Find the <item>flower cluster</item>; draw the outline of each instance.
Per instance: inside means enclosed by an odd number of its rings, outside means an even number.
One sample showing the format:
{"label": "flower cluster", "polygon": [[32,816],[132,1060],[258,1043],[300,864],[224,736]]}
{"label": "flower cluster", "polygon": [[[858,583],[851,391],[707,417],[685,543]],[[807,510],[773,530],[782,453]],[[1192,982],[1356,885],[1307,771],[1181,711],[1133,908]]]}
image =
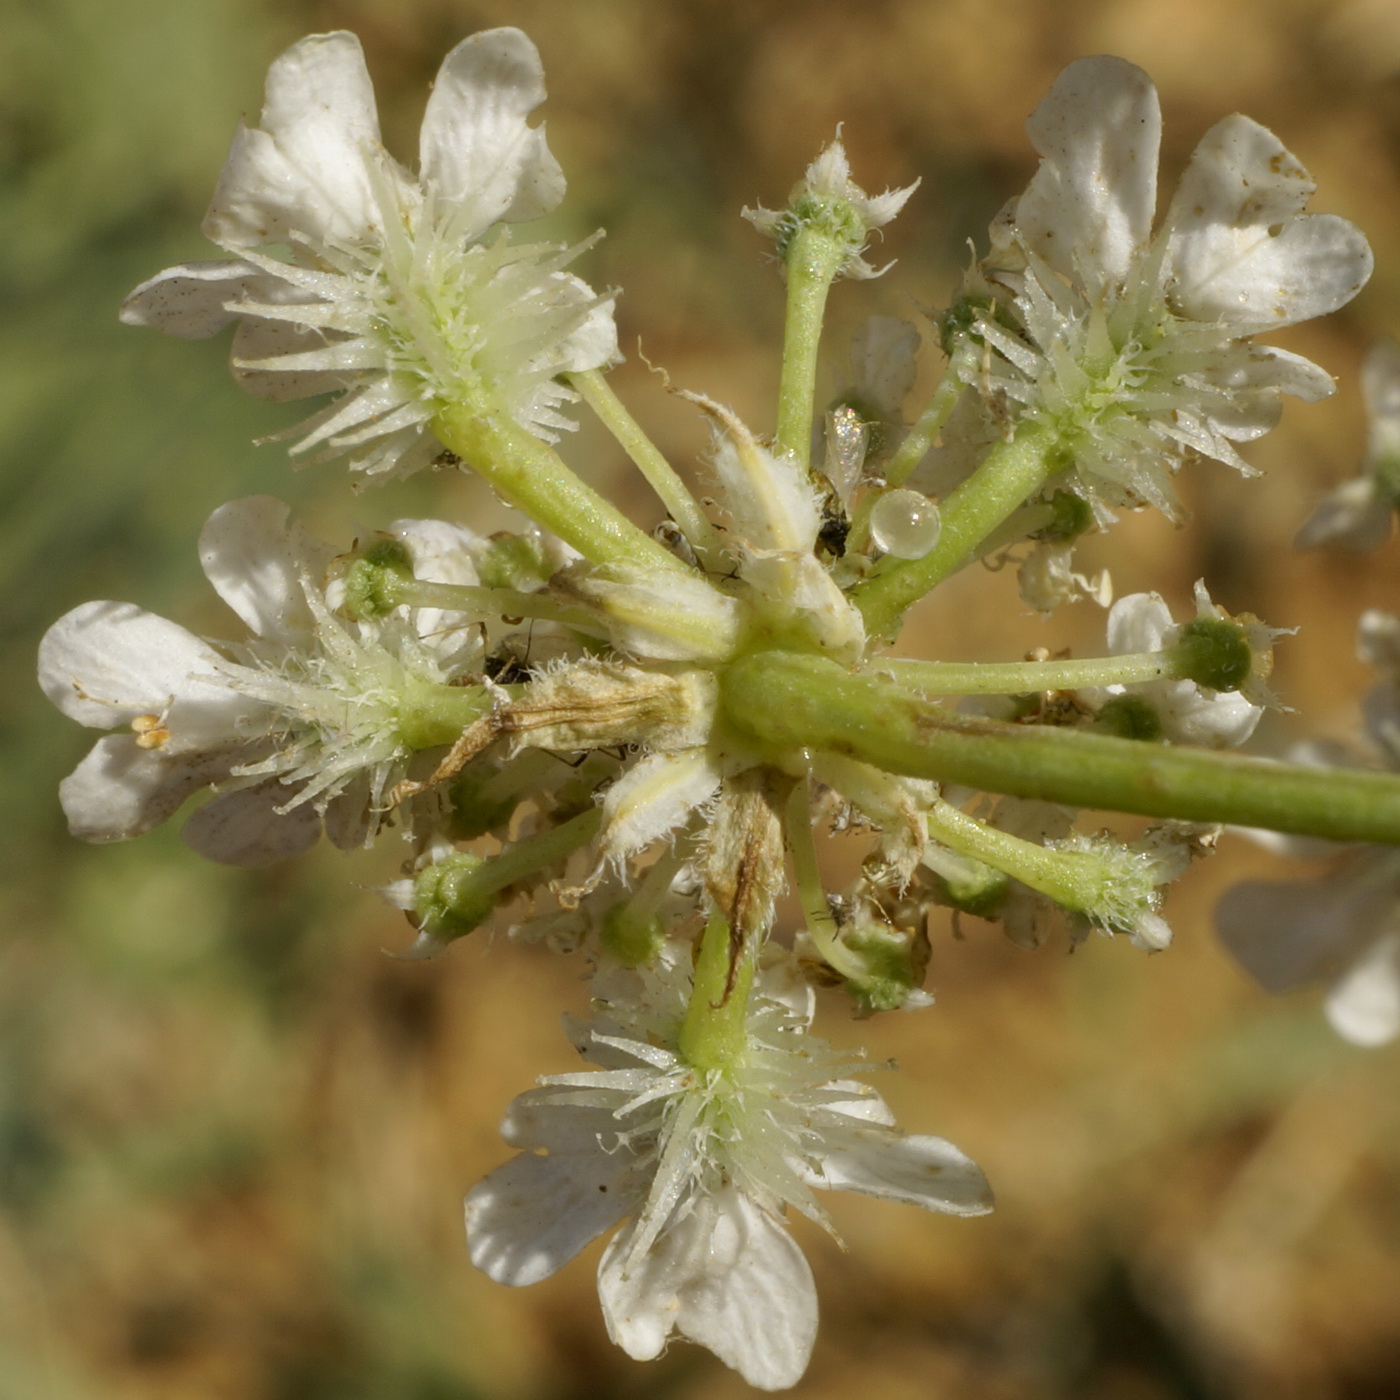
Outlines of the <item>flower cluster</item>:
{"label": "flower cluster", "polygon": [[[204,226],[229,259],[168,268],[130,294],[123,319],[198,339],[234,323],[233,370],[243,387],[271,399],[334,396],[294,434],[293,458],[342,459],[363,478],[398,477],[430,464],[475,473],[525,518],[489,539],[448,520],[400,520],[341,552],[307,535],[271,497],[215,509],[198,544],[207,578],[243,625],[238,636],[208,640],[126,603],[90,602],[56,622],[40,650],[40,683],[68,717],[108,732],[61,787],[73,833],[96,842],[139,836],[195,800],[184,837],[211,859],[253,865],[303,852],[322,832],[348,850],[395,826],[408,845],[402,875],[385,893],[417,930],[413,956],[434,956],[511,905],[518,932],[592,963],[595,1019],[569,1028],[588,1069],[551,1076],[513,1102],[501,1132],[518,1153],[466,1196],[470,1258],[500,1283],[534,1283],[618,1225],[598,1271],[607,1331],[633,1357],[655,1357],[674,1334],[702,1344],[763,1389],[793,1385],[806,1369],[817,1322],[811,1270],[783,1223],[790,1209],[831,1227],[813,1189],[844,1189],[959,1216],[990,1210],[990,1188],[970,1158],[939,1137],[901,1134],[880,1096],[854,1080],[864,1063],[812,1033],[818,988],[842,988],[855,1015],[925,1008],[935,919],[986,918],[1025,948],[1098,930],[1154,952],[1171,942],[1164,891],[1228,821],[1352,840],[1400,840],[1364,778],[1219,753],[1245,743],[1266,706],[1275,629],[1216,606],[1202,582],[1185,623],[1154,593],[1125,596],[1108,611],[1106,654],[977,664],[899,656],[890,648],[906,609],[977,559],[1018,557],[1023,597],[1041,612],[1084,595],[1108,606],[1112,584],[1073,572],[1074,541],[1124,506],[1175,510],[1171,476],[1193,454],[1243,466],[1234,449],[1274,424],[1281,394],[1317,399],[1333,386],[1320,368],[1250,337],[1337,308],[1365,282],[1371,255],[1349,223],[1303,212],[1312,182],[1272,134],[1238,116],[1207,133],[1154,233],[1158,98],[1142,72],[1114,58],[1069,67],[1029,123],[1042,163],[941,323],[948,365],[927,403],[906,419],[920,334],[904,322],[874,319],[857,336],[843,393],[817,403],[817,351],[826,293],[835,279],[876,276],[862,254],[916,187],[869,196],[855,182],[839,139],[817,158],[783,210],[747,214],[774,243],[789,302],[775,434],[765,437],[708,397],[683,393],[714,434],[695,484],[676,471],[617,399],[602,372],[618,358],[611,303],[567,269],[584,249],[515,240],[510,230],[555,208],[565,183],[531,114],[545,97],[538,54],[524,34],[505,28],[467,38],[446,57],[424,116],[417,178],[385,153],[359,42],[345,32],[305,38],[272,64],[260,126],[239,129]],[[646,532],[594,491],[554,449],[580,401],[615,435],[668,515]],[[1342,939],[1363,960],[1374,1028],[1379,963],[1395,972],[1395,935],[1367,942],[1391,857],[1367,857]],[[821,837],[835,831],[865,842],[857,876],[832,889]],[[1079,817],[1105,808],[1157,820],[1126,836]],[[1370,707],[1376,735],[1394,748],[1398,719],[1390,700]],[[1240,928],[1276,898],[1258,890],[1234,897]],[[1371,477],[1388,479],[1392,442],[1378,428]],[[802,917],[787,929],[776,912],[791,889]]]}
{"label": "flower cluster", "polygon": [[580,249],[512,244],[505,225],[539,218],[564,196],[564,177],[543,136],[525,120],[546,96],[538,53],[524,34],[508,28],[472,36],[450,52],[437,76],[420,135],[420,178],[415,179],[382,147],[373,92],[358,39],[346,32],[309,37],[280,57],[270,68],[261,127],[239,130],[202,227],[232,259],[171,267],[134,290],[122,308],[123,320],[183,337],[206,338],[236,320],[232,370],[245,390],[277,402],[334,393],[334,402],[303,424],[293,452],[344,458],[368,476],[405,475],[445,456],[432,422],[447,405],[479,400],[499,406],[522,427],[547,439],[574,425],[558,410],[575,395],[555,381],[560,371],[592,369],[618,359],[610,302],[565,270]]}

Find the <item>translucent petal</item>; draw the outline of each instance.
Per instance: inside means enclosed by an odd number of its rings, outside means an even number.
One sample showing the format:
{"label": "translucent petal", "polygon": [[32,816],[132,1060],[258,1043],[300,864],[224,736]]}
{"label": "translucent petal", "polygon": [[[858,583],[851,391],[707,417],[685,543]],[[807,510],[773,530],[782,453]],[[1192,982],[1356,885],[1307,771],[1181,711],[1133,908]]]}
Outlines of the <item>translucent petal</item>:
{"label": "translucent petal", "polygon": [[1149,238],[1156,199],[1157,162],[1161,128],[1160,109],[1155,88],[1142,70],[1120,59],[1104,56],[1078,60],[1065,69],[1027,123],[1028,134],[1044,160],[1016,207],[1016,222],[1026,246],[1062,275],[1081,284],[1093,299],[1103,288],[1125,284],[1133,257]]}
{"label": "translucent petal", "polygon": [[272,279],[252,264],[238,259],[189,263],[168,268],[135,288],[123,302],[118,316],[124,324],[151,326],[176,337],[194,339],[211,337],[240,314],[227,308],[252,296],[268,296]]}
{"label": "translucent petal", "polygon": [[307,641],[315,631],[315,619],[301,583],[304,576],[316,587],[323,583],[325,571],[335,552],[332,547],[316,539],[291,520],[289,506],[274,497],[258,496],[238,499],[217,509],[206,523],[199,539],[199,556],[206,576],[219,594],[257,636],[293,645]]}
{"label": "translucent petal", "polygon": [[1390,503],[1378,495],[1372,477],[1366,476],[1347,481],[1324,497],[1295,536],[1294,547],[1305,548],[1335,543],[1356,552],[1367,552],[1382,545],[1391,534],[1393,515]]}
{"label": "translucent petal", "polygon": [[309,803],[282,813],[276,810],[288,797],[287,789],[275,780],[220,794],[193,813],[180,832],[186,845],[208,859],[232,866],[256,868],[301,854],[315,845],[323,829],[319,815]]}
{"label": "translucent petal", "polygon": [[343,390],[347,385],[346,373],[319,369],[296,369],[277,367],[255,367],[322,347],[327,343],[324,333],[286,322],[246,314],[240,321],[234,335],[230,357],[234,376],[241,389],[272,402],[283,402]]}
{"label": "translucent petal", "polygon": [[142,835],[168,819],[189,796],[200,789],[227,776],[232,758],[229,750],[176,755],[139,747],[130,733],[104,736],[59,787],[59,798],[73,836],[93,843],[123,840]]}
{"label": "translucent petal", "polygon": [[1400,874],[1367,852],[1356,859],[1340,874],[1314,881],[1244,882],[1227,891],[1215,908],[1217,930],[1227,949],[1265,990],[1278,995],[1334,974],[1383,926],[1394,903],[1394,881]]}
{"label": "translucent petal", "polygon": [[643,1360],[658,1356],[673,1331],[706,1347],[758,1390],[780,1390],[796,1384],[806,1369],[816,1334],[817,1305],[811,1273],[805,1257],[780,1223],[734,1187],[695,1200],[690,1212],[669,1227],[629,1273],[623,1271],[634,1226],[622,1231],[610,1244],[599,1267],[599,1293],[610,1338],[636,1359]]}
{"label": "translucent petal", "polygon": [[932,1136],[904,1136],[876,1130],[861,1130],[865,1143],[860,1146],[824,1155],[811,1183],[828,1189],[846,1190],[961,1216],[985,1215],[993,1208],[992,1192],[982,1172],[971,1159],[948,1141]]}
{"label": "translucent petal", "polygon": [[[552,1104],[547,1107],[549,1155],[525,1151],[484,1178],[465,1198],[465,1214],[469,1251],[473,1264],[499,1283],[523,1287],[549,1276],[571,1259],[592,1240],[617,1223],[635,1206],[640,1188],[635,1178],[635,1158],[625,1147],[609,1153],[600,1148],[596,1132],[613,1125],[609,1113]],[[566,1122],[577,1132],[562,1131]]]}
{"label": "translucent petal", "polygon": [[459,206],[462,236],[475,237],[497,220],[524,221],[552,212],[564,195],[565,183],[561,169],[546,145],[543,127],[529,127],[525,118],[546,98],[542,66],[535,45],[518,29],[504,28],[477,33],[456,46],[444,59],[426,109],[420,139],[420,172],[438,200]]}
{"label": "translucent petal", "polygon": [[1362,382],[1370,428],[1369,457],[1374,462],[1388,458],[1400,458],[1400,345],[1387,339],[1375,345],[1368,353],[1363,363]]}

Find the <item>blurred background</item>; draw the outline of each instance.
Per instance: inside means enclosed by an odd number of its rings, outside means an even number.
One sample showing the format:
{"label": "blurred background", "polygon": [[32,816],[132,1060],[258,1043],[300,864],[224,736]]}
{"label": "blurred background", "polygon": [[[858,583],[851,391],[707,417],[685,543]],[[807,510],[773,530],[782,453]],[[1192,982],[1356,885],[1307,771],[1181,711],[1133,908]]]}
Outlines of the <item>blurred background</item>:
{"label": "blurred background", "polygon": [[[599,1246],[543,1286],[514,1293],[471,1270],[461,1240],[460,1195],[508,1154],[495,1130],[511,1095],[574,1062],[556,1013],[585,1006],[582,965],[479,933],[431,965],[393,962],[410,932],[369,890],[393,873],[393,849],[352,865],[331,850],[264,872],[225,871],[193,858],[170,828],[126,847],[87,848],[67,838],[55,788],[93,739],[46,706],[31,680],[37,637],[64,610],[92,597],[124,598],[213,634],[230,625],[196,567],[196,532],[214,506],[250,491],[282,494],[331,540],[416,512],[466,515],[488,508],[466,481],[427,477],[353,498],[338,470],[290,472],[282,448],[251,443],[300,416],[241,396],[228,381],[222,343],[189,345],[116,323],[127,289],[172,262],[212,255],[197,226],[239,114],[257,115],[266,63],[302,33],[349,26],[365,41],[390,147],[411,158],[426,87],[446,49],[475,28],[519,23],[544,53],[550,139],[572,182],[552,237],[609,230],[584,271],[596,285],[622,287],[620,391],[666,449],[688,462],[705,444],[693,411],[669,398],[638,354],[770,428],[781,291],[741,205],[776,205],[839,122],[865,187],[924,182],[878,252],[899,262],[880,282],[838,286],[832,302],[832,375],[860,318],[939,308],[991,216],[1032,172],[1022,122],[1066,61],[1106,50],[1145,65],[1162,91],[1167,185],[1206,126],[1238,109],[1275,129],[1319,180],[1314,206],[1360,223],[1377,250],[1377,276],[1346,311],[1285,340],[1338,375],[1331,402],[1287,409],[1282,427],[1249,452],[1265,477],[1246,483],[1215,463],[1185,473],[1190,526],[1133,518],[1084,552],[1126,592],[1154,587],[1181,612],[1199,576],[1225,605],[1301,631],[1279,648],[1275,737],[1351,734],[1367,674],[1353,656],[1353,623],[1364,606],[1400,607],[1396,542],[1368,557],[1290,551],[1291,536],[1326,488],[1354,472],[1365,442],[1356,368],[1368,342],[1400,325],[1400,0],[999,0],[738,3],[734,0],[5,0],[0,6],[0,484],[4,507],[0,1037],[0,1400],[563,1400],[740,1396],[746,1387],[708,1354],[684,1345],[642,1367],[608,1345],[592,1287]],[[1022,951],[980,922],[934,931],[933,1011],[853,1025],[833,998],[818,1028],[903,1065],[879,1084],[908,1129],[946,1135],[979,1160],[999,1192],[994,1216],[963,1222],[856,1199],[829,1202],[850,1252],[798,1222],[821,1290],[823,1328],[801,1396],[1037,1398],[1375,1400],[1400,1394],[1400,1048],[1354,1051],[1328,1032],[1313,994],[1271,1002],[1216,947],[1209,908],[1230,881],[1284,867],[1230,838],[1171,895],[1175,945],[1151,959],[1121,941]],[[1010,659],[1033,645],[1098,650],[1103,616],[1085,602],[1045,622],[1024,613],[1009,575],[974,571],[942,589],[909,633],[918,655]],[[565,448],[605,490],[632,491],[618,452],[587,427]]]}

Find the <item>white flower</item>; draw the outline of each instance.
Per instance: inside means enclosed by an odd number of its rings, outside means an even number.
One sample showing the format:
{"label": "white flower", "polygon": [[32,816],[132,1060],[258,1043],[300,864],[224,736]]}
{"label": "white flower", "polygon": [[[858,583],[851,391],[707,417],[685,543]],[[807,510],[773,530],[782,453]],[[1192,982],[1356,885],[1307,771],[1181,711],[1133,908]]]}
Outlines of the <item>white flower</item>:
{"label": "white flower", "polygon": [[[39,648],[39,680],[46,694],[67,716],[93,727],[120,731],[103,738],[62,785],[59,793],[73,833],[90,841],[126,840],[165,821],[189,796],[213,784],[220,792],[185,823],[184,838],[199,853],[230,864],[255,865],[301,852],[316,841],[324,818],[330,838],[343,848],[370,840],[387,805],[386,795],[414,752],[402,732],[406,707],[480,658],[479,629],[434,609],[426,615],[425,637],[403,611],[377,622],[350,623],[331,614],[324,575],[334,551],[290,522],[285,503],[253,496],[216,509],[200,537],[200,556],[207,578],[254,634],[244,643],[211,643],[131,604],[101,601],[84,604],[53,624]],[[475,536],[439,522],[400,522],[395,528],[424,576],[461,581]],[[448,551],[446,534],[456,534],[457,549]]]}
{"label": "white flower", "polygon": [[[1163,679],[1126,687],[1117,685],[1080,692],[1087,700],[1101,704],[1126,693],[1151,707],[1161,724],[1162,736],[1172,742],[1216,748],[1237,747],[1251,736],[1263,712],[1266,693],[1251,691],[1260,703],[1253,703],[1239,690],[1215,691],[1188,679]],[[1183,627],[1175,623],[1165,602],[1156,593],[1137,593],[1115,601],[1107,617],[1107,644],[1112,655],[1128,655],[1168,650],[1180,641]],[[1245,624],[1253,653],[1266,653],[1275,631],[1252,622]],[[1220,618],[1223,613],[1212,603],[1202,583],[1196,583],[1197,618]]]}
{"label": "white flower", "polygon": [[1299,531],[1294,543],[1300,548],[1335,543],[1361,553],[1381,545],[1390,535],[1393,511],[1400,494],[1400,346],[1391,340],[1375,344],[1363,363],[1362,382],[1369,427],[1369,444],[1361,475],[1346,482],[1327,495]]}
{"label": "white flower", "polygon": [[785,956],[765,970],[748,1006],[746,1055],[731,1070],[702,1072],[685,1064],[676,1047],[690,989],[690,947],[671,945],[650,968],[610,976],[601,989],[603,1017],[575,1031],[576,1044],[599,1069],[552,1077],[513,1101],[501,1132],[522,1153],[477,1184],[465,1201],[472,1261],[498,1282],[523,1286],[551,1275],[596,1237],[631,1216],[610,1243],[599,1266],[599,1294],[611,1338],[638,1360],[657,1356],[673,1332],[704,1345],[760,1389],[794,1385],[805,1369],[817,1326],[811,1270],[781,1223],[786,1204],[826,1224],[811,1188],[844,1189],[960,1215],[985,1214],[992,1200],[983,1175],[965,1155],[941,1138],[901,1135],[879,1095],[843,1077],[861,1067],[806,1033],[814,999]]}
{"label": "white flower", "polygon": [[[1338,847],[1329,843],[1280,841],[1270,833],[1260,833],[1261,843],[1294,855],[1315,857],[1332,851],[1337,857],[1334,869],[1312,881],[1248,881],[1227,890],[1216,908],[1216,926],[1226,947],[1265,990],[1279,995],[1312,983],[1327,983],[1324,1012],[1338,1034],[1355,1044],[1374,1047],[1400,1036],[1400,854],[1386,846]],[[1362,708],[1371,741],[1387,767],[1400,770],[1400,618],[1370,609],[1358,625],[1358,655],[1384,673],[1381,682],[1365,697]],[[1347,756],[1324,752],[1314,758],[1337,760]]]}
{"label": "white flower", "polygon": [[1027,124],[1042,166],[993,231],[993,249],[971,291],[992,304],[973,327],[994,353],[990,368],[978,365],[965,373],[1008,417],[1046,423],[1075,461],[1067,484],[1104,506],[1151,504],[1171,514],[1177,509],[1170,474],[1191,451],[1245,469],[1232,444],[1259,437],[1277,422],[1283,392],[1310,401],[1333,392],[1331,376],[1293,353],[1249,343],[1248,336],[1332,312],[1353,297],[1371,273],[1372,257],[1361,233],[1340,217],[1300,213],[1315,186],[1297,161],[1268,130],[1239,114],[1222,119],[1199,143],[1157,233],[1152,232],[1161,118],[1157,95],[1146,73],[1115,57],[1081,59],[1065,70]]}
{"label": "white flower", "polygon": [[[448,405],[464,403],[483,413],[505,413],[547,441],[573,425],[558,409],[576,396],[554,380],[560,373],[600,367],[618,358],[611,303],[564,270],[579,249],[513,245],[501,224],[538,218],[558,205],[565,183],[540,129],[525,120],[545,96],[539,53],[520,30],[498,29],[471,36],[446,56],[428,103],[420,140],[420,178],[416,182],[381,146],[374,98],[359,41],[347,31],[307,37],[270,66],[261,127],[239,129],[204,223],[206,234],[235,260],[174,266],[137,288],[125,302],[121,318],[184,337],[207,337],[234,320],[233,371],[247,390],[278,402],[334,392],[336,401],[303,424],[293,453],[319,451],[314,460],[345,456],[353,468],[372,476],[403,475],[444,456],[431,422]],[[290,248],[290,262],[259,249]]]}

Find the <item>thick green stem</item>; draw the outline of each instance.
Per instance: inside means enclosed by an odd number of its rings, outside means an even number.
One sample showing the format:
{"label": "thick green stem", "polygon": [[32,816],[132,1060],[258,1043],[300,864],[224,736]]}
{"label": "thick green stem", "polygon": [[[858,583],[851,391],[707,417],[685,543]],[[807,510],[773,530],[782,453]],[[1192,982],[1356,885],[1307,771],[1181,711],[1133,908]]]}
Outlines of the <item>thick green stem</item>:
{"label": "thick green stem", "polygon": [[808,224],[797,230],[786,253],[787,292],[784,339],[776,438],[777,449],[798,461],[805,468],[809,466],[818,352],[828,290],[850,252],[849,240],[833,236],[819,226]]}
{"label": "thick green stem", "polygon": [[627,563],[651,569],[688,571],[687,566],[578,478],[549,446],[513,422],[504,412],[485,414],[475,405],[461,404],[446,408],[432,423],[440,441],[489,483],[506,502],[520,509],[539,525],[575,547],[584,557],[596,563]]}
{"label": "thick green stem", "polygon": [[652,487],[690,544],[700,553],[718,559],[721,543],[718,533],[680,477],[622,403],[601,371],[596,369],[565,376],[618,442]]}
{"label": "thick green stem", "polygon": [[1326,769],[1111,737],[1075,729],[1016,725],[957,714],[885,681],[851,674],[824,658],[770,651],[751,655],[731,665],[721,677],[721,701],[727,721],[779,763],[795,769],[803,749],[828,749],[894,773],[1081,807],[1270,829],[1340,840],[1400,844],[1400,776],[1352,770]]}
{"label": "thick green stem", "polygon": [[398,696],[396,726],[400,738],[407,747],[414,750],[433,748],[453,743],[473,723],[491,710],[494,702],[491,696],[480,686],[451,686],[415,680]]}
{"label": "thick green stem", "polygon": [[745,1023],[758,946],[740,955],[742,960],[731,981],[731,944],[729,923],[718,909],[712,913],[702,938],[695,969],[692,993],[678,1038],[678,1052],[688,1064],[703,1071],[722,1070],[742,1061],[747,1045]]}
{"label": "thick green stem", "polygon": [[1058,441],[1051,430],[1033,422],[1020,426],[1014,439],[997,444],[973,473],[940,504],[941,529],[937,545],[920,559],[889,561],[879,572],[853,590],[852,597],[865,618],[867,632],[872,636],[887,636],[907,608],[975,555],[981,542],[1042,486],[1054,469],[1051,462]]}

